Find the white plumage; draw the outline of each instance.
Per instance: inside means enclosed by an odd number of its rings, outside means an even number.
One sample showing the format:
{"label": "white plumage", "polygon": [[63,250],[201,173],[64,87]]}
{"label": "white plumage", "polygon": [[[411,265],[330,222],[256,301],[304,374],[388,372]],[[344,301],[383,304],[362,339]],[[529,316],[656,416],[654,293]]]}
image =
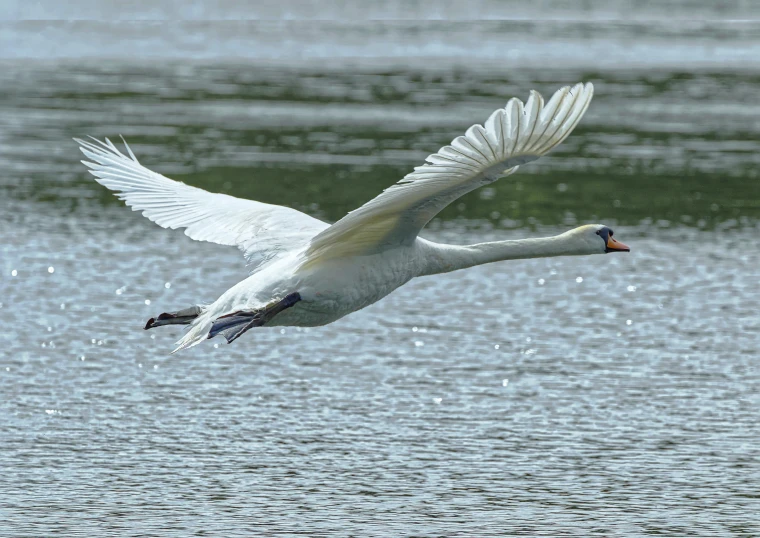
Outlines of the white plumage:
{"label": "white plumage", "polygon": [[561,143],[577,125],[591,101],[594,87],[589,83],[559,89],[547,103],[533,90],[526,104],[515,98],[489,116],[484,126],[474,125],[393,186],[331,226],[293,209],[212,193],[166,178],[142,166],[126,144],[128,156],[121,153],[111,142],[77,140],[88,160],[83,162],[101,185],[115,191],[127,204],[164,228],[185,228],[185,233],[193,239],[240,247],[252,268],[252,275],[227,291],[211,305],[162,315],[149,321],[147,328],[164,324],[191,323],[190,329],[178,343],[177,351],[222,332],[230,342],[252,327],[279,325],[309,326],[326,324],[375,302],[414,277],[449,271],[498,260],[531,257],[598,253],[628,249],[612,237],[612,231],[601,225],[588,225],[551,238],[495,242],[463,247],[433,243],[418,237],[419,232],[441,209],[466,193],[515,172],[519,166],[539,158]]}
{"label": "white plumage", "polygon": [[125,141],[128,157],[121,153],[108,138],[104,143],[93,139],[96,143],[75,139],[80,144],[82,152],[91,161],[83,161],[99,183],[112,190],[129,206],[160,226],[172,229],[185,228],[185,234],[192,239],[239,247],[253,269],[258,265],[307,241],[330,225],[294,209],[213,193],[172,180],[141,165]]}
{"label": "white plumage", "polygon": [[[310,253],[337,248],[343,240],[356,241],[354,235],[372,234],[371,245],[376,250],[413,241],[421,229],[442,209],[466,193],[515,172],[519,165],[534,161],[561,143],[575,127],[590,103],[594,87],[589,83],[559,89],[545,107],[542,95],[532,90],[525,106],[518,98],[511,99],[503,109],[498,109],[489,117],[484,126],[474,125],[438,152],[427,157],[427,163],[419,167],[369,202],[351,213],[315,237],[311,242]],[[383,220],[385,226],[372,226],[371,231],[364,228]]]}

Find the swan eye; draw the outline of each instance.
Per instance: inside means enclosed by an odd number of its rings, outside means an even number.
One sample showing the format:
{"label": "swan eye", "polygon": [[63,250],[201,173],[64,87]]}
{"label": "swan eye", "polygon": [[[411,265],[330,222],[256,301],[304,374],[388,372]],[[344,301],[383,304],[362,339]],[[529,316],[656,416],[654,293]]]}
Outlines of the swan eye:
{"label": "swan eye", "polygon": [[609,236],[611,237],[615,234],[614,233],[610,228],[609,232]]}
{"label": "swan eye", "polygon": [[596,235],[601,235],[601,230],[597,230],[596,233]]}

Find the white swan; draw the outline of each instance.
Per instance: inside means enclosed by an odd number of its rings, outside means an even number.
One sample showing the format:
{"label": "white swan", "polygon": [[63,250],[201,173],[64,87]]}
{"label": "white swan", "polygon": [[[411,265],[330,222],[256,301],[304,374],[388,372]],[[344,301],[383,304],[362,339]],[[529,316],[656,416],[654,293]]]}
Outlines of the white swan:
{"label": "white swan", "polygon": [[533,90],[526,104],[515,98],[489,117],[484,126],[474,125],[399,182],[331,226],[291,208],[211,193],[167,178],[142,166],[126,144],[127,157],[109,141],[94,143],[76,139],[89,161],[82,161],[101,184],[116,192],[127,204],[164,228],[185,228],[185,234],[194,239],[239,247],[253,268],[252,275],[228,290],[211,305],[192,307],[151,318],[145,328],[174,324],[191,324],[188,332],[179,340],[175,352],[222,333],[230,343],[253,326],[323,326],[375,302],[415,277],[441,273],[501,260],[628,251],[628,247],[614,239],[610,229],[602,225],[586,225],[553,237],[491,242],[465,246],[439,244],[418,237],[419,232],[440,210],[462,195],[515,172],[518,166],[535,160],[561,143],[580,121],[592,98],[593,86],[589,83],[559,89],[547,103]]}

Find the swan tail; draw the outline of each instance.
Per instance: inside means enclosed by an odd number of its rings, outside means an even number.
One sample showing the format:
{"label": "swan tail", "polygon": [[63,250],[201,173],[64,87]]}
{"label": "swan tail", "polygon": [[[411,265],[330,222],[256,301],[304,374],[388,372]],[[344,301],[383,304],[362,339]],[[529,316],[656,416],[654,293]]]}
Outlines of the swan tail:
{"label": "swan tail", "polygon": [[205,315],[202,315],[192,321],[189,329],[181,339],[176,342],[176,348],[172,351],[172,355],[177,352],[194,346],[204,341],[212,326],[212,320]]}

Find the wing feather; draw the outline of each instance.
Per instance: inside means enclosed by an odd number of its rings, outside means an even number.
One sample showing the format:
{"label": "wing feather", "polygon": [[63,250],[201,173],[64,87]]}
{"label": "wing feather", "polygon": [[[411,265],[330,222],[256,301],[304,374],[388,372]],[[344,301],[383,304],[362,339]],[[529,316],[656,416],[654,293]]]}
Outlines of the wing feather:
{"label": "wing feather", "polygon": [[98,182],[113,191],[129,206],[162,227],[171,229],[184,228],[187,236],[196,240],[240,247],[252,270],[259,265],[291,249],[306,245],[313,236],[326,229],[329,225],[294,209],[242,199],[219,193],[213,193],[172,180],[141,165],[125,140],[126,156],[107,138],[102,142],[94,138],[90,141],[75,139],[87,160],[82,161]]}
{"label": "wing feather", "polygon": [[504,108],[495,111],[485,122],[485,126],[475,125],[434,154],[427,157],[426,164],[417,167],[400,181],[313,238],[307,253],[311,260],[376,252],[414,241],[420,230],[444,207],[464,194],[515,172],[520,165],[536,160],[559,145],[573,130],[585,112],[593,95],[593,85],[579,83],[572,87],[564,87],[557,91],[546,104],[538,92],[532,90],[526,105],[516,98],[510,99]]}

